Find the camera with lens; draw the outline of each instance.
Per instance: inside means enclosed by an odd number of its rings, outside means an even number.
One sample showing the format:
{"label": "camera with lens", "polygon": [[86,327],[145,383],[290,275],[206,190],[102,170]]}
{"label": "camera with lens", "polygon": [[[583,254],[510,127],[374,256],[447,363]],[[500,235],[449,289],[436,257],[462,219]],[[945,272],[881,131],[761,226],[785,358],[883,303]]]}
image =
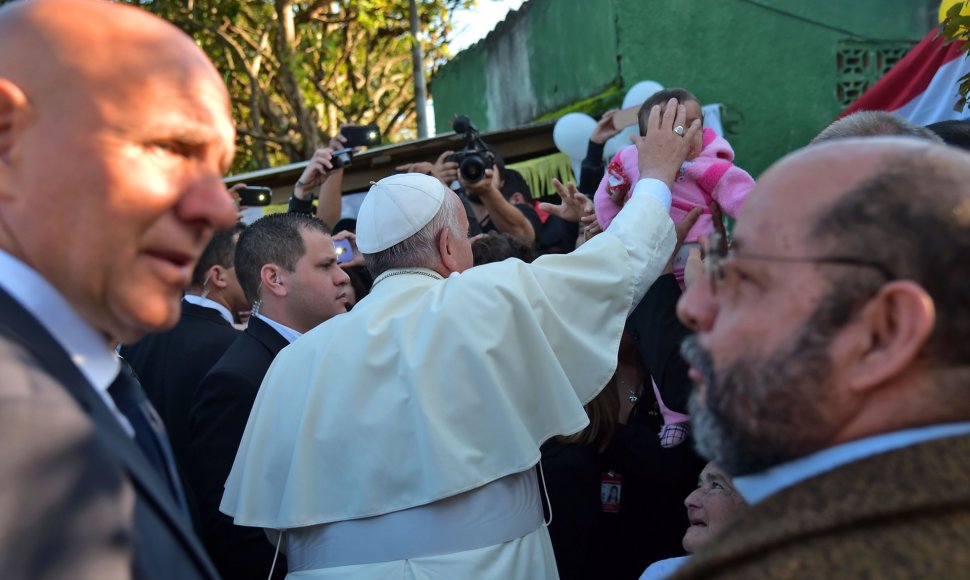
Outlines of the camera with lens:
{"label": "camera with lens", "polygon": [[496,158],[487,145],[481,138],[477,129],[467,116],[457,116],[452,123],[455,132],[463,135],[465,142],[465,147],[447,158],[447,160],[458,163],[460,176],[465,183],[476,183],[485,177],[485,170],[493,167]]}
{"label": "camera with lens", "polygon": [[352,148],[347,148],[343,149],[335,150],[332,152],[331,163],[333,169],[345,168],[351,165],[353,157],[353,152]]}

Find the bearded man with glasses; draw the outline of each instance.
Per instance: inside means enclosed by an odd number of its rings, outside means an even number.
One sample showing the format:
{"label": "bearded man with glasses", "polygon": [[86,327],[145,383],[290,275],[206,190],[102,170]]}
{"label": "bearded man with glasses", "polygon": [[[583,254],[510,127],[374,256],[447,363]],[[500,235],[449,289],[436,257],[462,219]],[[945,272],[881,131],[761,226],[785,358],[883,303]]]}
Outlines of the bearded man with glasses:
{"label": "bearded man with glasses", "polygon": [[752,507],[682,568],[674,578],[927,578],[960,576],[970,569],[970,486],[970,279],[963,272],[970,249],[970,155],[953,148],[908,138],[846,139],[810,147],[784,158],[762,176],[742,210],[731,245],[715,234],[706,245],[708,282],[690,285],[677,305],[680,319],[696,333],[682,347],[696,385],[689,407],[700,454],[720,464]]}

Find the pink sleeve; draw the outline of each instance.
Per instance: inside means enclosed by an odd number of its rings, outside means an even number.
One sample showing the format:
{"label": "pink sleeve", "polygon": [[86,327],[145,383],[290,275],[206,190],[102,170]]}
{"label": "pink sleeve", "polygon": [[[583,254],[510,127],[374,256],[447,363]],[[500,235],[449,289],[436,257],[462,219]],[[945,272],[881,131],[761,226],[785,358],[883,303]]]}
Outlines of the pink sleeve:
{"label": "pink sleeve", "polygon": [[[594,195],[594,200],[598,198],[602,195],[606,195],[609,197],[606,191],[609,179],[609,171],[604,171],[604,175],[600,182],[598,187]],[[620,163],[620,152],[618,152],[610,161],[607,165],[607,168],[614,163]]]}
{"label": "pink sleeve", "polygon": [[737,218],[744,200],[754,185],[754,180],[747,172],[730,163],[716,163],[706,170],[701,179],[713,186],[709,189],[712,199],[718,202],[725,214],[733,218]]}
{"label": "pink sleeve", "polygon": [[620,150],[613,158],[607,166],[604,176],[599,185],[593,199],[595,212],[599,225],[605,230],[620,211],[621,206],[614,202],[610,194],[610,184],[611,174],[619,174],[620,180],[627,182],[622,186],[628,189],[627,196],[631,190],[633,182],[629,181],[628,169],[624,157],[625,148]]}

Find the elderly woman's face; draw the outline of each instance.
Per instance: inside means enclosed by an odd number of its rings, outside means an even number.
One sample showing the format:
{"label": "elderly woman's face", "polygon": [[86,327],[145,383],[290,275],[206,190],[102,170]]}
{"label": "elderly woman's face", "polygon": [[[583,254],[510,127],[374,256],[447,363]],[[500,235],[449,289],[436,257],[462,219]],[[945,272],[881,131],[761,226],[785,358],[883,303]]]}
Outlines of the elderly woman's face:
{"label": "elderly woman's face", "polygon": [[729,477],[713,463],[708,463],[700,474],[697,488],[685,499],[690,525],[682,540],[683,548],[688,552],[694,552],[716,534],[746,505],[743,499],[733,486]]}

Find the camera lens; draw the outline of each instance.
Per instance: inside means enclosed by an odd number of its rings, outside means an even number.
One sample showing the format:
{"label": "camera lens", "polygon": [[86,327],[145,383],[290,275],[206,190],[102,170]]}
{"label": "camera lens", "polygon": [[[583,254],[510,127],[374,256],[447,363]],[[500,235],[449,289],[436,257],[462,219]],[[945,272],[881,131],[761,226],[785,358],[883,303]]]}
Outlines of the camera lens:
{"label": "camera lens", "polygon": [[459,168],[461,175],[465,182],[470,183],[475,183],[479,181],[484,177],[486,166],[484,161],[479,155],[467,155],[462,161]]}

